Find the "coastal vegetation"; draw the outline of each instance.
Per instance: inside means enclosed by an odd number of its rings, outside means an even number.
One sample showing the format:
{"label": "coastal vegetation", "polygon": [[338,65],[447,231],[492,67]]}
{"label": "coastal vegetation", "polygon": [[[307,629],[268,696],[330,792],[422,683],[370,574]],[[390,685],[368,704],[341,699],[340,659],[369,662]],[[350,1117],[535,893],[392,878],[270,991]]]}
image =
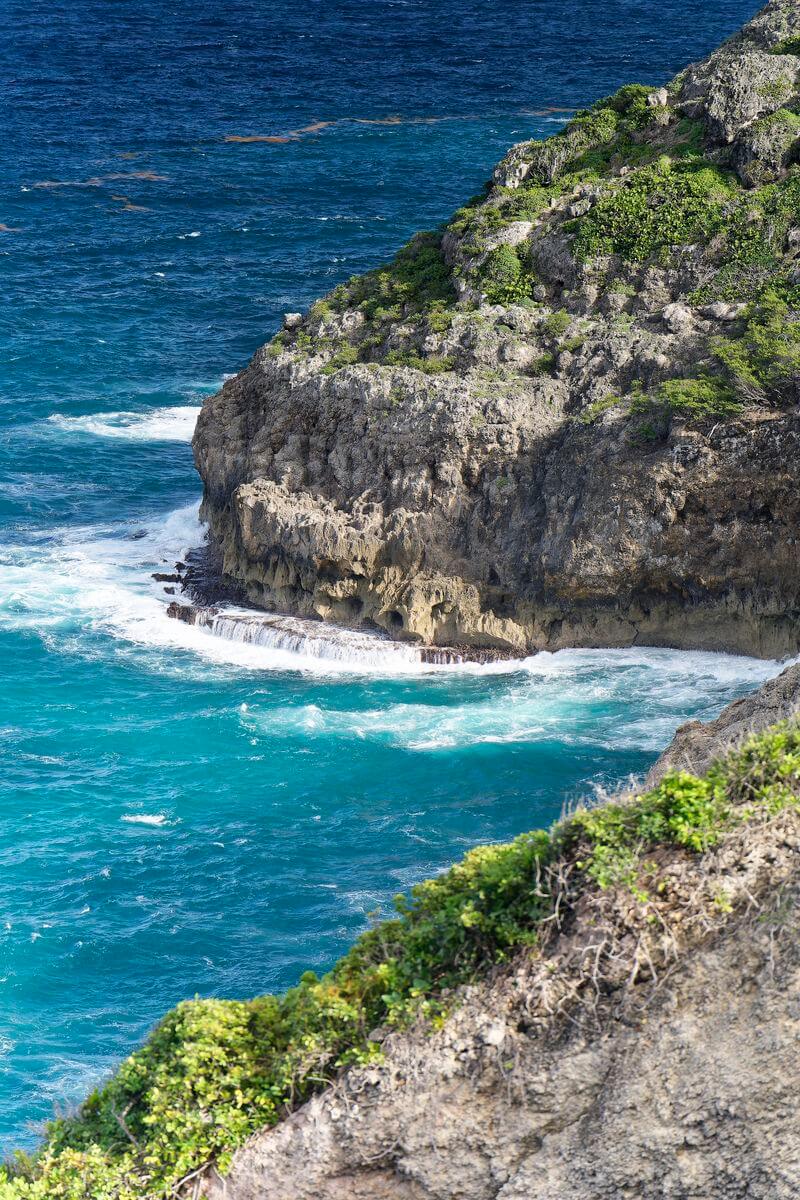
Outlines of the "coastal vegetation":
{"label": "coastal vegetation", "polygon": [[[350,367],[406,368],[429,375],[485,373],[486,364],[466,350],[503,326],[486,308],[526,310],[531,351],[523,376],[561,378],[575,354],[589,354],[606,297],[617,302],[609,313],[616,329],[632,338],[661,318],[636,303],[643,274],[657,272],[701,332],[689,371],[682,361],[656,381],[622,380],[609,397],[591,398],[578,416],[587,423],[616,406],[635,440],[646,427],[665,435],[673,421],[700,424],[734,418],[751,406],[782,406],[793,396],[800,373],[797,314],[800,296],[795,258],[800,217],[800,164],[795,164],[800,125],[788,77],[770,81],[773,109],[751,124],[741,145],[727,151],[711,144],[703,121],[681,110],[680,79],[666,90],[630,84],[579,113],[551,138],[514,147],[487,186],[438,229],[417,235],[386,266],[349,280],[311,308],[300,328],[277,335],[267,353],[312,359],[323,377]],[[564,247],[582,286],[555,287],[548,259],[557,240],[559,281]],[[739,305],[738,320],[703,332],[704,311],[716,304]],[[587,321],[580,336],[560,342],[573,320]],[[796,39],[789,39],[774,52],[793,54]],[[594,355],[606,353],[595,341]]]}
{"label": "coastal vegetation", "polygon": [[283,996],[261,996],[251,1001],[193,1000],[176,1007],[106,1085],[91,1095],[77,1114],[52,1122],[44,1146],[31,1157],[20,1155],[0,1171],[0,1200],[137,1200],[166,1197],[211,1159],[224,1171],[233,1150],[256,1129],[274,1124],[350,1066],[380,1058],[384,1034],[417,1021],[435,1029],[459,1002],[459,986],[475,982],[520,954],[534,952],[542,927],[554,914],[553,878],[577,872],[583,894],[623,888],[646,914],[662,888],[664,853],[703,855],[745,823],[759,824],[800,803],[800,727],[783,724],[750,739],[700,776],[673,772],[651,791],[574,812],[551,830],[526,833],[507,845],[480,846],[440,877],[421,883],[396,901],[396,916],[376,923],[325,976],[308,973]]}

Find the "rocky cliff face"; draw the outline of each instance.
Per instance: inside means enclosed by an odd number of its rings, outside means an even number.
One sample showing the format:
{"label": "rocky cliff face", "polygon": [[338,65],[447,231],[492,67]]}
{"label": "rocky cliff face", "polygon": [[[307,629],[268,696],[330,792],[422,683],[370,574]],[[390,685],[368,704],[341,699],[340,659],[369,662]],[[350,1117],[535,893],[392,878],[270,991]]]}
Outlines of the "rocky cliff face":
{"label": "rocky cliff face", "polygon": [[705,772],[715,758],[739,744],[745,738],[780,722],[800,720],[800,664],[793,664],[774,679],[766,682],[754,693],[727,706],[716,720],[710,722],[690,721],[679,728],[670,744],[648,773],[646,784],[654,787],[670,771],[688,771],[696,774]]}
{"label": "rocky cliff face", "polygon": [[287,317],[285,329],[203,407],[193,447],[205,488],[204,512],[225,577],[255,605],[356,626],[366,623],[423,643],[513,649],[643,642],[781,655],[800,647],[800,578],[797,539],[800,510],[800,265],[800,115],[800,18],[795,0],[774,0],[737,37],[662,89],[631,86],[591,108],[550,141],[516,145],[498,167],[491,186],[436,233],[417,236],[389,267],[343,285],[305,314]]}
{"label": "rocky cliff face", "polygon": [[[797,873],[789,887],[781,875],[777,903],[679,967],[664,990],[622,1005],[591,1040],[583,1030],[527,1037],[519,1032],[529,1017],[519,991],[528,981],[520,977],[479,995],[431,1048],[412,1043],[394,1049],[384,1068],[352,1077],[339,1091],[317,1098],[276,1131],[263,1133],[238,1154],[225,1184],[217,1177],[204,1182],[202,1194],[210,1200],[507,1200],[760,1200],[794,1200],[800,1190],[800,1126],[796,1114],[798,1011]],[[796,827],[788,835],[796,851]]]}

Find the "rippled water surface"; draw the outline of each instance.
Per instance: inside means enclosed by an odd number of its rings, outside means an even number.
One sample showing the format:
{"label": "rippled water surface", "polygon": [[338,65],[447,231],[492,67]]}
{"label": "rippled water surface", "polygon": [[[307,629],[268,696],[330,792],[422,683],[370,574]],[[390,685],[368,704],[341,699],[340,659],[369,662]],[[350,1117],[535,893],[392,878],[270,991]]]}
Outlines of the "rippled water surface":
{"label": "rippled water surface", "polygon": [[0,0],[3,159],[0,165],[0,421],[0,1138],[4,1150],[32,1139],[31,1124],[76,1101],[132,1047],[166,1008],[190,994],[240,996],[289,985],[305,967],[326,967],[392,894],[447,864],[477,841],[503,838],[556,817],[566,799],[644,769],[684,717],[712,713],[777,669],[774,664],[670,651],[568,652],[486,670],[355,671],[220,639],[165,619],[163,594],[149,577],[199,539],[198,486],[188,443],[199,403],[274,330],[281,314],[390,253],[417,227],[435,224],[476,191],[508,143],[554,131],[568,110],[635,78],[658,84],[736,27],[755,7],[737,0],[545,3],[538,0],[376,0],[180,2],[79,0],[55,5]]}

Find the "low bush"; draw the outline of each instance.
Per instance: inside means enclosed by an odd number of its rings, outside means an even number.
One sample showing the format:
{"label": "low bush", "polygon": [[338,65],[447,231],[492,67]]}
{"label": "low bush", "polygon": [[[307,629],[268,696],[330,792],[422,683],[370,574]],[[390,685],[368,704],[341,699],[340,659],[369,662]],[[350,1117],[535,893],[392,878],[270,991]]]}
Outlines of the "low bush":
{"label": "low bush", "polygon": [[422,356],[411,351],[392,350],[387,353],[384,360],[385,365],[392,366],[405,366],[429,374],[439,374],[454,370],[455,360],[448,356]]}
{"label": "low bush", "polygon": [[481,286],[488,302],[494,304],[510,304],[529,296],[532,280],[530,274],[523,264],[515,247],[502,245],[490,251],[481,267],[479,277]]}
{"label": "low bush", "polygon": [[441,253],[441,236],[436,233],[420,233],[399,251],[392,263],[387,266],[357,277],[335,289],[327,302],[339,309],[359,307],[370,320],[396,319],[452,305],[456,299],[451,273]]}
{"label": "low bush", "polygon": [[613,254],[632,262],[643,262],[668,255],[674,248],[710,239],[724,226],[726,207],[734,193],[733,184],[715,167],[694,162],[673,162],[666,157],[651,166],[639,169],[626,178],[615,188],[602,195],[586,215],[574,221],[576,257],[582,260]]}
{"label": "low bush", "polygon": [[359,348],[348,342],[341,342],[332,356],[322,369],[323,374],[332,374],[345,366],[352,365],[359,361],[360,357],[360,352]]}
{"label": "low bush", "polygon": [[800,36],[785,39],[769,51],[775,55],[795,55],[800,56]]}
{"label": "low bush", "polygon": [[544,331],[548,337],[555,339],[560,338],[565,332],[569,326],[572,318],[566,310],[560,309],[549,314],[546,318],[543,324]]}
{"label": "low bush", "polygon": [[581,412],[579,418],[582,423],[587,425],[591,424],[611,409],[620,405],[621,401],[620,397],[614,394],[611,394],[594,401]]}
{"label": "low bush", "polygon": [[708,374],[702,374],[694,378],[668,380],[663,383],[650,395],[641,394],[634,397],[630,410],[633,414],[648,412],[655,406],[665,408],[669,413],[700,420],[719,419],[733,415],[740,407],[732,389],[722,378]]}

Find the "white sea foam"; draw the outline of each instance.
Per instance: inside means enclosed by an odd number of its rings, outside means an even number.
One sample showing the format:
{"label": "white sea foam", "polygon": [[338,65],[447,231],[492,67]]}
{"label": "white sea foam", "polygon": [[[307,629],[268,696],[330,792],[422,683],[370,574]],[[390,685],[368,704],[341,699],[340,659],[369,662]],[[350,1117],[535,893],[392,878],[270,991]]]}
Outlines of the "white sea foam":
{"label": "white sea foam", "polygon": [[396,667],[402,669],[422,665],[422,655],[413,645],[393,641],[373,633],[344,628],[325,622],[277,614],[259,614],[252,611],[228,607],[218,614],[202,614],[200,623],[215,636],[232,642],[291,653],[306,659],[318,660],[350,669],[354,667],[375,671]]}
{"label": "white sea foam", "polygon": [[[252,703],[238,714],[244,728],[264,739],[294,731],[300,739],[382,742],[415,752],[439,752],[471,746],[551,742],[574,747],[576,752],[601,745],[609,750],[655,752],[663,748],[688,712],[712,717],[724,703],[775,674],[781,668],[779,663],[725,655],[656,649],[625,650],[569,650],[533,656],[517,664],[506,664],[506,677],[495,678],[490,688],[457,689],[448,703],[441,703],[463,671],[449,667],[450,677],[439,675],[439,689],[411,701],[361,709],[341,709],[317,703],[276,708]],[[497,676],[498,672],[476,667],[476,671]]]}
{"label": "white sea foam", "polygon": [[[302,671],[320,675],[435,676],[438,690],[458,689],[433,703],[407,702],[344,712],[313,705],[282,707],[279,715],[252,702],[236,713],[257,740],[269,735],[271,727],[294,727],[305,737],[332,735],[357,740],[383,739],[417,752],[433,752],[463,745],[526,742],[557,737],[578,746],[605,740],[609,746],[654,750],[660,748],[687,713],[716,709],[727,700],[778,672],[780,664],[735,656],[664,649],[576,650],[537,654],[521,661],[437,666],[418,662],[413,649],[366,634],[293,619],[278,622],[278,633],[258,634],[235,620],[235,609],[219,616],[215,631],[167,618],[164,587],[151,579],[153,572],[169,570],[205,537],[196,502],[165,515],[126,526],[55,530],[37,542],[4,549],[0,574],[0,623],[36,631],[62,652],[92,655],[134,653],[143,666],[184,676],[206,672],[209,667],[253,671]],[[496,676],[490,690],[465,682]],[[620,717],[634,695],[630,719]]]}
{"label": "white sea foam", "polygon": [[418,662],[401,663],[389,642],[385,663],[355,664],[345,659],[320,658],[313,647],[308,654],[281,646],[260,645],[216,635],[209,630],[167,618],[164,588],[151,579],[153,572],[169,570],[193,547],[201,545],[204,535],[196,503],[155,519],[119,530],[107,527],[57,530],[37,543],[12,547],[3,553],[0,575],[0,623],[51,635],[60,649],[88,653],[99,652],[91,637],[98,633],[110,635],[114,642],[168,652],[158,660],[159,669],[187,670],[185,661],[176,663],[173,651],[192,651],[197,661],[252,670],[300,670],[326,673],[359,670],[371,672],[422,671]]}
{"label": "white sea foam", "polygon": [[137,441],[191,441],[200,408],[195,405],[174,405],[139,412],[129,411],[101,413],[72,417],[61,414],[52,414],[48,419],[49,424],[64,433],[91,435],[108,438]]}
{"label": "white sea foam", "polygon": [[124,822],[132,824],[138,824],[157,827],[163,826],[167,823],[168,819],[165,814],[124,814],[120,819]]}

